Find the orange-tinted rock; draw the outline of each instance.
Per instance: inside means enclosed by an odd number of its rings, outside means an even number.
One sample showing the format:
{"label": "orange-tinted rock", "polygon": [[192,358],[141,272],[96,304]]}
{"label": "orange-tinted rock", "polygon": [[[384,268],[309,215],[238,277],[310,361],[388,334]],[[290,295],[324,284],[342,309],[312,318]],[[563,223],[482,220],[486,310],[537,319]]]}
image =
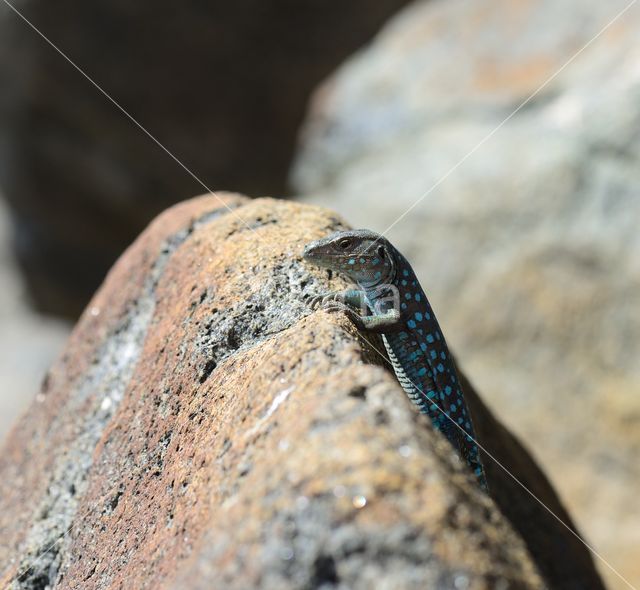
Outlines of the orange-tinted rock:
{"label": "orange-tinted rock", "polygon": [[[332,213],[317,208],[267,199],[250,202],[236,195],[221,196],[230,211],[211,195],[183,203],[162,214],[120,259],[78,323],[62,358],[52,369],[28,414],[17,424],[0,458],[0,582],[19,588],[309,588],[338,586],[353,588],[497,588],[544,588],[539,572],[573,571],[584,587],[599,587],[587,554],[566,532],[551,529],[551,520],[528,495],[507,485],[507,476],[497,468],[488,468],[493,493],[512,525],[480,490],[447,444],[415,410],[371,346],[343,317],[307,310],[301,295],[344,284],[343,280],[306,267],[299,256],[304,243],[344,225]],[[481,440],[555,511],[569,520],[530,458],[474,397],[473,409]],[[540,543],[546,533],[565,543],[561,566],[550,567],[547,561],[558,559]]]}

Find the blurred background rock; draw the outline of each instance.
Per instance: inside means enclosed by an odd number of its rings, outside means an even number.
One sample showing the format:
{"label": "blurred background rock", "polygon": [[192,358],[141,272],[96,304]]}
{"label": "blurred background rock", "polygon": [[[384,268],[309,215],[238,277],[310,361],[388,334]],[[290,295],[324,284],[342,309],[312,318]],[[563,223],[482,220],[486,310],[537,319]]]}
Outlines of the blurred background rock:
{"label": "blurred background rock", "polygon": [[61,349],[67,337],[70,325],[67,321],[41,315],[36,312],[27,304],[24,284],[10,252],[9,239],[11,229],[5,203],[0,198],[0,398],[0,441],[1,443],[17,415],[25,410],[32,400],[48,367]]}
{"label": "blurred background rock", "polygon": [[[387,234],[413,262],[461,364],[500,418],[515,430],[548,471],[589,539],[630,581],[640,584],[640,500],[640,181],[640,5],[633,6],[596,39],[592,40],[630,2],[621,0],[604,3],[573,1],[452,0],[413,4],[387,26],[369,49],[349,61],[316,94],[292,177],[297,191],[308,195],[307,200],[335,208],[357,225],[383,231],[416,204]],[[591,40],[590,45],[555,78],[556,72]],[[505,119],[539,88],[539,92],[502,126]],[[610,574],[611,588],[627,587]]]}
{"label": "blurred background rock", "polygon": [[[321,0],[236,0],[232,2],[131,2],[124,0],[98,0],[91,3],[63,0],[54,6],[41,0],[16,2],[25,16],[212,189],[234,189],[249,194],[282,194],[300,123],[311,89],[346,57],[367,41],[391,14],[408,0],[350,0],[344,3]],[[205,190],[5,5],[0,2],[0,183],[11,208],[14,225],[14,248],[37,308],[75,318],[115,259],[152,217],[169,205]]]}
{"label": "blurred background rock", "polygon": [[[640,584],[637,549],[640,545],[640,361],[640,6],[626,1],[435,0],[411,3],[386,25],[380,35],[329,78],[315,93],[287,188],[286,179],[309,91],[366,41],[406,1],[358,0],[342,3],[288,1],[133,5],[115,0],[86,4],[65,0],[54,7],[34,0],[19,4],[26,14],[211,188],[227,188],[254,194],[304,194],[304,199],[339,210],[354,225],[383,231],[421,197],[420,201],[388,234],[413,262],[461,364],[502,421],[515,430],[551,476],[588,539],[631,583]],[[154,214],[176,200],[204,190],[0,2],[0,184],[9,202],[13,242],[31,297],[39,309],[73,317],[84,304],[110,264]],[[2,258],[2,401],[31,394],[66,326],[34,315],[24,303],[5,249]],[[603,566],[612,589],[626,587]],[[631,7],[599,34],[623,9]]]}

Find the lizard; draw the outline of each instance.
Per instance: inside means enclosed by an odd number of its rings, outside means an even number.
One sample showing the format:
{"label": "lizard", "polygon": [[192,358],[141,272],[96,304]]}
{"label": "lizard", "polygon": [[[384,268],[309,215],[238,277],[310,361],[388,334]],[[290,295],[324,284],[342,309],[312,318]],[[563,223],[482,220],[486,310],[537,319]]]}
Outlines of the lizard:
{"label": "lizard", "polygon": [[344,274],[357,284],[357,288],[314,295],[307,300],[313,309],[321,307],[330,312],[343,311],[359,330],[381,334],[391,364],[401,386],[420,412],[427,415],[436,429],[444,435],[471,469],[483,489],[488,490],[485,472],[480,456],[472,422],[454,362],[432,308],[409,262],[386,238],[370,230],[350,230],[337,232],[305,245],[302,258],[308,263]]}

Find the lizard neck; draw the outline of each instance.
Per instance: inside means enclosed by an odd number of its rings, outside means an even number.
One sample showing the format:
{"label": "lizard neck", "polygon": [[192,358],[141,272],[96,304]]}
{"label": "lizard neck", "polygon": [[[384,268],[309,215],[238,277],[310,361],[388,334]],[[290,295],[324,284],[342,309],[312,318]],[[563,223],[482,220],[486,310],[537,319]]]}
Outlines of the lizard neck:
{"label": "lizard neck", "polygon": [[365,292],[370,299],[375,299],[377,294],[384,290],[384,286],[394,285],[396,281],[396,277],[398,266],[398,260],[397,256],[402,256],[396,251],[394,252],[388,252],[388,257],[383,266],[377,265],[375,269],[371,268],[370,278],[358,280],[358,284]]}

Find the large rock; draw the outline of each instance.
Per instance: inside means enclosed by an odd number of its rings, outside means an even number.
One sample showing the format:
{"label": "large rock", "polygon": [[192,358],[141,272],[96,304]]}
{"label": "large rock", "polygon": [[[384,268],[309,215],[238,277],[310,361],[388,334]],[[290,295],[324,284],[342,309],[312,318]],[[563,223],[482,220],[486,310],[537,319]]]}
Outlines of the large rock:
{"label": "large rock", "polygon": [[[624,0],[602,3],[567,1],[451,0],[413,5],[392,21],[369,48],[350,61],[316,93],[293,176],[299,190],[307,193],[309,201],[330,205],[357,226],[383,231],[408,212],[387,234],[412,260],[457,352],[496,413],[522,437],[539,457],[597,550],[623,575],[640,586],[639,535],[640,364],[640,134],[640,8]],[[613,587],[628,588],[604,565]]]}
{"label": "large rock", "polygon": [[[240,0],[131,2],[127,0],[60,0],[54,9],[44,0],[13,1],[24,15],[207,185],[232,187],[249,192],[282,193],[309,92],[348,55],[365,43],[408,0],[288,1]],[[160,210],[204,188],[2,2],[0,8],[0,183],[12,207],[15,224],[15,249],[36,303],[43,310],[76,318],[117,256]]]}
{"label": "large rock", "polygon": [[[160,216],[116,264],[73,332],[64,355],[51,370],[27,415],[18,423],[0,457],[0,585],[15,588],[371,588],[601,588],[587,551],[501,469],[486,459],[494,502],[482,493],[445,440],[415,410],[375,350],[379,344],[361,337],[344,317],[309,311],[302,301],[303,294],[346,285],[342,279],[305,266],[300,255],[304,243],[345,225],[328,210],[267,199],[252,201],[228,193],[220,198],[206,196],[177,206]],[[467,384],[481,443],[568,525],[573,526],[545,478],[519,444],[494,419]]]}

